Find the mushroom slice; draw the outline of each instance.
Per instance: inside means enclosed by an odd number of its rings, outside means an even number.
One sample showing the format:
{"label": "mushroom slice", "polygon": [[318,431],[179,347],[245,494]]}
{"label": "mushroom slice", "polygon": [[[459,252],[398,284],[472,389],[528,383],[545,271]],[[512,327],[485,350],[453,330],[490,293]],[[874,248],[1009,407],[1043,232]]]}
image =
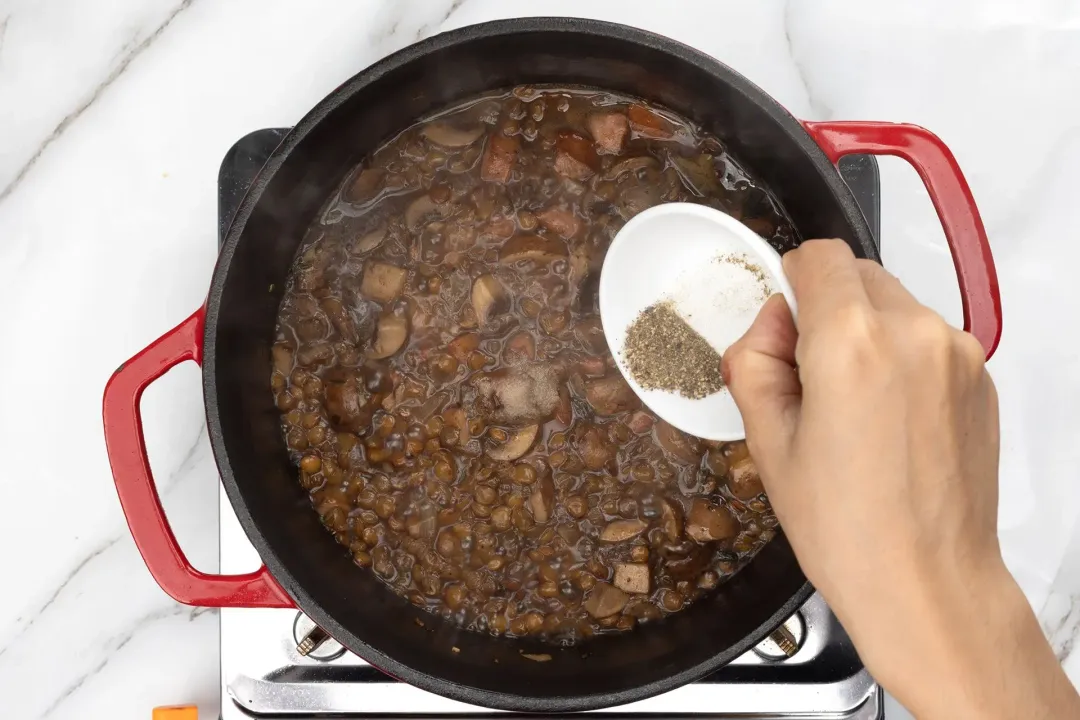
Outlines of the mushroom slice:
{"label": "mushroom slice", "polygon": [[734,496],[742,500],[749,500],[764,492],[764,487],[755,464],[751,458],[747,456],[730,465],[730,478],[728,482],[728,486]]}
{"label": "mushroom slice", "polygon": [[600,534],[599,539],[605,542],[620,542],[632,539],[643,533],[648,528],[648,524],[642,520],[632,519],[627,520],[617,520],[608,524]]}
{"label": "mushroom slice", "polygon": [[371,394],[362,379],[354,376],[346,378],[343,382],[328,382],[325,387],[326,397],[325,405],[332,425],[335,429],[358,433],[362,432],[370,422],[374,411],[372,402],[375,398]]}
{"label": "mushroom slice", "polygon": [[684,183],[699,196],[708,196],[722,192],[716,171],[713,156],[706,154],[701,154],[692,159],[672,154],[671,159]]}
{"label": "mushroom slice", "polygon": [[570,239],[577,234],[581,227],[581,223],[570,210],[554,205],[536,213],[536,217],[543,227],[566,239]]}
{"label": "mushroom slice", "polygon": [[595,425],[583,425],[575,438],[575,444],[579,454],[586,468],[590,470],[601,470],[608,466],[616,458],[617,450],[605,437],[606,433]]}
{"label": "mushroom slice", "polygon": [[470,383],[477,390],[472,409],[491,424],[515,427],[521,427],[544,422],[553,415],[560,405],[560,389],[562,381],[557,371],[547,363],[526,363],[486,373],[479,373],[470,379]]}
{"label": "mushroom slice", "polygon": [[686,528],[687,535],[697,542],[702,543],[727,539],[735,537],[738,533],[739,528],[738,521],[734,518],[726,507],[722,505],[716,505],[702,498],[694,499],[689,513]]}
{"label": "mushroom slice", "polygon": [[630,106],[627,113],[630,126],[636,135],[644,137],[664,139],[672,137],[675,131],[673,124],[665,118],[643,105],[636,104]]}
{"label": "mushroom slice", "polygon": [[506,241],[499,252],[499,261],[506,263],[512,263],[524,260],[531,260],[545,263],[568,257],[568,252],[565,244],[561,239],[531,235],[518,235]]}
{"label": "mushroom slice", "polygon": [[522,429],[511,431],[507,440],[503,444],[488,448],[487,455],[494,460],[501,461],[514,461],[526,454],[532,446],[538,434],[539,425],[531,425]]}
{"label": "mushroom slice", "polygon": [[385,302],[395,299],[404,289],[406,278],[406,271],[399,267],[386,263],[376,262],[365,266],[360,288],[361,294],[381,302]]}
{"label": "mushroom slice", "polygon": [[586,611],[595,619],[602,619],[616,615],[625,608],[630,599],[626,592],[608,583],[600,582],[593,587],[583,605]]}
{"label": "mushroom slice", "polygon": [[554,412],[554,416],[557,421],[565,426],[569,426],[573,420],[573,410],[572,401],[568,390],[565,386],[559,387],[559,402]]}
{"label": "mushroom slice", "polygon": [[664,499],[661,502],[661,519],[660,526],[668,540],[673,543],[678,541],[682,534],[682,522],[680,514],[676,509],[671,501]]}
{"label": "mushroom slice", "polygon": [[653,156],[636,156],[625,159],[614,165],[604,174],[603,179],[608,181],[617,180],[627,173],[631,172],[635,174],[641,170],[648,168],[655,170],[659,170],[659,163]]}
{"label": "mushroom slice", "polygon": [[514,365],[535,360],[536,351],[535,346],[535,341],[532,335],[526,331],[520,331],[512,336],[505,342],[502,354],[504,362],[508,365]]}
{"label": "mushroom slice", "polygon": [[614,586],[628,593],[639,594],[648,594],[650,590],[650,581],[649,568],[647,564],[631,563],[616,563],[614,571]]}
{"label": "mushroom slice", "polygon": [[590,269],[590,254],[588,246],[584,244],[578,244],[572,250],[569,258],[568,279],[573,290],[578,290],[584,281],[588,274]]}
{"label": "mushroom slice", "polygon": [[521,655],[525,658],[537,662],[547,662],[553,659],[551,654],[547,653],[528,653],[522,652]]}
{"label": "mushroom slice", "polygon": [[500,216],[488,220],[481,228],[479,233],[480,239],[485,241],[500,240],[505,240],[512,236],[516,230],[516,225],[514,221],[507,217]]}
{"label": "mushroom slice", "polygon": [[473,351],[477,350],[480,342],[480,338],[478,334],[471,332],[460,334],[447,345],[447,351],[460,362],[466,362]]}
{"label": "mushroom slice", "polygon": [[638,410],[631,415],[627,423],[632,432],[639,435],[651,430],[656,420],[645,411]]}
{"label": "mushroom slice", "polygon": [[698,544],[686,539],[685,546],[681,543],[666,550],[662,549],[661,553],[665,559],[665,568],[671,579],[677,582],[682,581],[696,581],[705,570],[709,568],[713,558],[715,546],[711,543]]}
{"label": "mushroom slice", "polygon": [[671,456],[683,463],[693,465],[698,464],[701,460],[703,452],[699,442],[689,435],[675,428],[665,421],[660,420],[654,427],[657,440],[663,449]]}
{"label": "mushroom slice", "polygon": [[302,345],[298,351],[296,357],[298,363],[305,366],[318,365],[324,364],[334,357],[334,350],[331,344],[327,342],[315,342],[308,344]]}
{"label": "mushroom slice", "polygon": [[478,140],[484,133],[485,129],[483,125],[478,125],[472,128],[464,129],[445,122],[437,121],[426,124],[421,131],[421,135],[433,143],[445,148],[461,148],[469,146]]}
{"label": "mushroom slice", "polygon": [[281,342],[274,344],[271,349],[271,354],[275,371],[287,376],[292,371],[294,359],[294,350],[289,346]]}
{"label": "mushroom slice", "polygon": [[338,297],[329,296],[320,300],[320,307],[347,343],[356,344],[359,338],[357,327],[352,317]]}
{"label": "mushroom slice", "polygon": [[416,232],[427,218],[439,212],[439,203],[432,199],[429,194],[426,193],[414,199],[407,207],[404,214],[405,224],[410,232]]}
{"label": "mushroom slice", "polygon": [[408,335],[408,321],[404,317],[388,313],[383,313],[378,321],[374,343],[367,354],[370,359],[384,359],[397,353],[403,347]]}
{"label": "mushroom slice", "polygon": [[508,182],[512,170],[517,158],[520,142],[516,136],[512,137],[504,135],[500,132],[496,132],[489,138],[481,163],[480,175],[482,180],[504,184]]}
{"label": "mushroom slice", "polygon": [[606,377],[585,381],[585,393],[587,401],[597,414],[607,416],[615,415],[638,407],[639,402],[637,397],[621,374],[614,373]]}
{"label": "mushroom slice", "polygon": [[554,500],[555,494],[553,481],[550,476],[545,476],[538,481],[528,502],[535,522],[541,524],[548,522],[554,509]]}
{"label": "mushroom slice", "polygon": [[473,309],[479,324],[483,325],[496,315],[506,312],[509,308],[509,296],[505,288],[496,277],[490,274],[485,274],[475,280],[472,288],[471,299]]}
{"label": "mushroom slice", "polygon": [[616,208],[623,220],[629,220],[641,212],[660,203],[662,199],[662,187],[655,185],[639,184],[628,188],[621,192],[616,203]]}
{"label": "mushroom slice", "polygon": [[593,112],[586,119],[586,126],[598,149],[605,153],[618,154],[622,151],[629,129],[627,117],[620,112],[614,111],[610,112]]}
{"label": "mushroom slice", "polygon": [[595,149],[591,142],[577,133],[567,131],[559,132],[556,142],[556,155],[553,167],[558,173],[573,180],[580,181],[588,180],[600,167],[600,161]]}
{"label": "mushroom slice", "polygon": [[387,235],[387,227],[384,225],[355,239],[351,249],[353,253],[367,253],[379,247],[385,239]]}
{"label": "mushroom slice", "polygon": [[721,449],[717,447],[710,447],[705,454],[705,468],[713,475],[717,477],[723,477],[727,475],[729,470],[729,465],[728,460]]}

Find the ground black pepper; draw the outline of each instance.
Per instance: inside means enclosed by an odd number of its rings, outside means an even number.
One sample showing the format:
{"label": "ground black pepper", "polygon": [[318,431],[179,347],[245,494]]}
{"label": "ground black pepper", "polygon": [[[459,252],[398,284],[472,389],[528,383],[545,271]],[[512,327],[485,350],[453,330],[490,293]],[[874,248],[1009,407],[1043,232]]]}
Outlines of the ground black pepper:
{"label": "ground black pepper", "polygon": [[721,373],[721,355],[677,313],[670,301],[663,301],[650,306],[641,312],[628,329],[622,355],[632,377],[643,389],[657,389],[675,392],[691,399],[700,399],[719,391],[724,385]]}

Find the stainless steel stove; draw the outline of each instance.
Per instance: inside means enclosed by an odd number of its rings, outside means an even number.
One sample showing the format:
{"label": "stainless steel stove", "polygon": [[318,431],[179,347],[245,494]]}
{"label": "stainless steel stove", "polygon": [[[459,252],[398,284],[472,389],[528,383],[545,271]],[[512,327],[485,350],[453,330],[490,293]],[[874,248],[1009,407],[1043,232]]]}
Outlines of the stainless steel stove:
{"label": "stainless steel stove", "polygon": [[[390,678],[340,646],[296,610],[228,609],[221,610],[221,720],[236,720],[267,717],[304,720],[407,716],[472,716],[504,714],[446,699]],[[700,681],[650,699],[588,715],[621,716],[698,716],[712,718],[879,720],[884,717],[882,693],[860,661],[846,633],[822,599],[815,594],[777,633],[726,667]],[[236,143],[223,160],[219,174],[219,237],[223,237],[240,199],[287,129],[270,129],[253,132]],[[222,490],[220,494],[220,570],[225,573],[249,571],[260,563]],[[879,206],[877,161],[868,156],[849,156],[841,163],[841,172],[855,193],[875,237],[879,237]]]}

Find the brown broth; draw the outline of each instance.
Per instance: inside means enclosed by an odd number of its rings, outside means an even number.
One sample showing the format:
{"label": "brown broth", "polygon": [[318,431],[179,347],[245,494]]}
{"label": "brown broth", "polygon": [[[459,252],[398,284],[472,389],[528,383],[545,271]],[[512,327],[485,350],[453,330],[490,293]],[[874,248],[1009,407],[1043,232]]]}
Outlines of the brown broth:
{"label": "brown broth", "polygon": [[777,202],[726,153],[720,141],[684,119],[638,100],[584,88],[519,87],[508,93],[486,95],[419,122],[383,145],[345,180],[303,239],[280,310],[271,383],[287,443],[322,522],[354,558],[409,601],[471,629],[498,634],[535,635],[566,643],[598,632],[620,630],[679,611],[741,568],[775,533],[776,522],[744,443],[702,443],[657,420],[634,396],[613,364],[600,325],[595,288],[606,247],[625,221],[648,206],[671,201],[694,201],[724,210],[764,236],[781,252],[797,244],[797,235]]}

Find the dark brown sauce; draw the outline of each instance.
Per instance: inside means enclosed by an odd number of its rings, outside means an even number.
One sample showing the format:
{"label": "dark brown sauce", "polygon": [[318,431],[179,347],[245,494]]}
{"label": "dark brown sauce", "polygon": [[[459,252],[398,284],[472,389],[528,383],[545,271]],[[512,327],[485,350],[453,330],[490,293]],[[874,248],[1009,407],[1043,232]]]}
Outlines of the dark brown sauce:
{"label": "dark brown sauce", "polygon": [[271,383],[283,420],[283,432],[317,513],[355,560],[413,603],[471,629],[501,634],[542,636],[565,643],[603,630],[623,630],[681,609],[737,571],[774,534],[776,523],[744,443],[701,443],[657,420],[635,397],[615,368],[600,326],[595,287],[606,248],[623,223],[638,212],[661,202],[694,201],[724,210],[764,236],[781,252],[798,243],[792,226],[770,194],[751,180],[714,137],[669,112],[626,97],[586,89],[520,87],[509,93],[484,96],[417,123],[380,148],[347,178],[303,240],[280,310]]}

